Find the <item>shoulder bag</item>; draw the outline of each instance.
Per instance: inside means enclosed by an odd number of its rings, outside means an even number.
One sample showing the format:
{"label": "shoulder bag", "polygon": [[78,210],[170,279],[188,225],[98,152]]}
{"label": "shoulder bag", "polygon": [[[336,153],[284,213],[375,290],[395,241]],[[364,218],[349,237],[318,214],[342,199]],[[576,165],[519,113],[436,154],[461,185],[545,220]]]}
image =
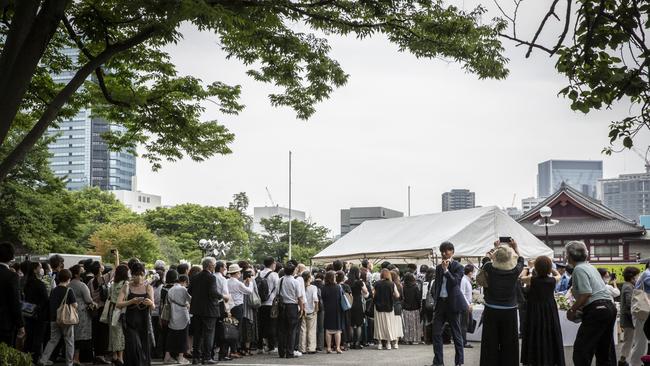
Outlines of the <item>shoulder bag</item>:
{"label": "shoulder bag", "polygon": [[56,321],[58,325],[65,326],[70,325],[74,325],[79,323],[79,319],[77,309],[70,304],[67,303],[67,298],[70,290],[68,287],[59,307],[57,309],[57,314]]}
{"label": "shoulder bag", "polygon": [[339,285],[340,299],[340,305],[343,312],[347,311],[351,309],[351,304],[346,297],[342,286]]}
{"label": "shoulder bag", "polygon": [[[116,326],[120,325],[122,316],[125,312],[126,311],[126,307],[121,309],[117,307],[117,306],[116,302],[111,317],[111,326]],[[125,295],[124,300],[125,302],[128,298],[130,291],[128,282],[124,282],[124,286],[126,286],[125,291]],[[118,297],[119,299],[119,294]]]}
{"label": "shoulder bag", "polygon": [[270,316],[273,319],[277,319],[282,311],[284,310],[284,305],[281,293],[284,278],[283,277],[280,281],[279,290],[273,301]]}
{"label": "shoulder bag", "polygon": [[259,294],[258,293],[257,287],[253,282],[253,289],[252,293],[248,296],[248,304],[251,308],[256,309],[258,309],[261,305],[261,299]]}
{"label": "shoulder bag", "polygon": [[641,320],[647,320],[650,314],[650,300],[645,290],[645,277],[641,281],[642,285],[640,289],[634,289],[633,292],[631,302],[631,312],[634,317]]}

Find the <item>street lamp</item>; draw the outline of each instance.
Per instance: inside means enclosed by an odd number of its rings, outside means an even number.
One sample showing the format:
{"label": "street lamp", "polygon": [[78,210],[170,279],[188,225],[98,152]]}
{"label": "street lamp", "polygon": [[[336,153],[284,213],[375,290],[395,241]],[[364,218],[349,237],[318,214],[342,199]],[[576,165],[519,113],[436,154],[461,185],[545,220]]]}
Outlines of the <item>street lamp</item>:
{"label": "street lamp", "polygon": [[556,225],[560,221],[558,220],[550,218],[552,214],[552,209],[547,206],[543,206],[539,211],[541,218],[534,223],[534,225],[539,226],[545,226],[545,244],[549,247],[548,232],[548,227]]}
{"label": "street lamp", "polygon": [[223,241],[219,242],[218,240],[214,239],[201,239],[198,243],[203,252],[203,256],[213,255],[217,258],[221,257],[225,257],[227,252],[231,249],[232,243]]}

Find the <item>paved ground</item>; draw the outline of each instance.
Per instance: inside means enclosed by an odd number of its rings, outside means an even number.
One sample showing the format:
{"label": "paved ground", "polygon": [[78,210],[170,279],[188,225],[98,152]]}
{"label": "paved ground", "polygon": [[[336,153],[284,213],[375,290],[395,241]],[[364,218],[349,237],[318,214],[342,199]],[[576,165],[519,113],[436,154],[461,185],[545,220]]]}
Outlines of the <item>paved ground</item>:
{"label": "paved ground", "polygon": [[[416,366],[429,365],[432,361],[432,346],[418,345],[409,346],[403,345],[398,350],[380,351],[374,349],[352,350],[339,354],[329,354],[321,353],[314,355],[308,355],[295,359],[281,359],[274,355],[257,355],[227,362],[220,362],[219,365],[234,366],[256,366],[279,365],[305,366],[320,365],[366,365],[395,366],[399,365]],[[465,350],[465,365],[479,365],[480,343],[473,343],[475,348]],[[453,365],[453,346],[447,344],[444,348],[446,365]],[[567,366],[572,366],[571,358],[572,348],[566,346],[565,351]],[[155,362],[154,365],[162,365],[162,362]]]}

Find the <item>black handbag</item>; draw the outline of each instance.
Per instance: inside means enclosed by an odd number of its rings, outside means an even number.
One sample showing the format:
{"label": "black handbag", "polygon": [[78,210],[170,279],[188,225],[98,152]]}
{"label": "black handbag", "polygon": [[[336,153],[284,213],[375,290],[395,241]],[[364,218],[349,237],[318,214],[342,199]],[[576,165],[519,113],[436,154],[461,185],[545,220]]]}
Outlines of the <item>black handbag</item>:
{"label": "black handbag", "polygon": [[372,298],[368,298],[365,302],[365,316],[366,316],[370,318],[374,318],[374,302]]}
{"label": "black handbag", "polygon": [[477,321],[470,316],[467,326],[467,332],[472,334],[475,332],[477,324]]}
{"label": "black handbag", "polygon": [[223,324],[223,338],[224,342],[229,343],[234,343],[239,341],[240,334],[238,326],[234,322],[224,321]]}
{"label": "black handbag", "polygon": [[401,316],[402,314],[402,304],[401,300],[395,300],[393,303],[393,310],[395,315],[397,316]]}

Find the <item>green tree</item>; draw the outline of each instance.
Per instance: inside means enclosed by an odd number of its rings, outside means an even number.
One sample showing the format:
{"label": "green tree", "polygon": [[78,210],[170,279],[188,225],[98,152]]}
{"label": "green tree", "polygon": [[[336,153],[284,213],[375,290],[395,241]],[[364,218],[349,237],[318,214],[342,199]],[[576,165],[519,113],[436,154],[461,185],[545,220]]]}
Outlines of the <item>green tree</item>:
{"label": "green tree", "polygon": [[[570,100],[572,109],[586,113],[604,108],[609,108],[622,101],[632,103],[628,116],[616,121],[612,121],[609,127],[610,145],[603,149],[604,153],[611,154],[619,143],[625,148],[632,148],[635,136],[642,130],[650,129],[650,50],[645,33],[650,25],[650,2],[634,0],[567,0],[561,4],[559,0],[550,1],[548,10],[543,16],[533,36],[527,37],[517,33],[517,16],[522,0],[515,0],[513,10],[509,11],[499,6],[503,16],[511,23],[511,33],[502,32],[501,36],[527,47],[526,57],[530,56],[534,49],[556,58],[556,70],[567,77],[569,84],[559,92]],[[538,40],[543,31],[549,27],[551,17],[561,22],[557,39],[550,44],[544,44]]]}
{"label": "green tree", "polygon": [[[253,254],[256,261],[261,262],[266,257],[271,256],[282,261],[288,259],[288,250],[289,228],[288,221],[284,221],[281,216],[275,216],[268,219],[262,219],[261,221],[264,231],[260,236],[256,238],[253,244]],[[311,222],[306,222],[298,220],[292,220],[292,257],[300,262],[309,263],[310,259],[321,250],[331,244],[331,240],[328,237],[329,229]]]}
{"label": "green tree", "polygon": [[131,258],[136,257],[147,263],[152,263],[161,257],[158,238],[143,224],[139,223],[127,223],[125,224],[105,224],[99,227],[97,231],[91,236],[90,241],[93,245],[96,253],[102,256],[106,261],[111,259],[110,249],[118,249],[120,254],[124,258]]}
{"label": "green tree", "polygon": [[[75,244],[80,232],[79,225],[84,221],[81,213],[72,207],[73,199],[62,181],[54,176],[49,167],[47,145],[50,139],[42,139],[30,152],[22,164],[12,169],[6,179],[0,186],[0,239],[10,241],[33,253],[63,252],[76,253],[82,250]],[[0,158],[9,153],[12,145],[17,143],[21,134],[17,131],[13,131],[8,138],[9,143],[0,146]]]}
{"label": "green tree", "polygon": [[198,241],[202,239],[215,239],[232,243],[230,254],[233,258],[239,255],[248,241],[248,237],[244,227],[244,221],[238,211],[222,207],[203,206],[196,204],[183,204],[168,208],[161,207],[146,212],[141,216],[148,228],[157,235],[167,237],[177,242],[186,259],[195,261],[200,258],[202,253],[198,246]]}
{"label": "green tree", "polygon": [[82,223],[80,226],[81,233],[78,239],[78,243],[87,248],[92,248],[89,240],[90,236],[96,231],[98,227],[104,224],[115,223],[124,223],[135,222],[139,220],[138,215],[131,211],[119,201],[118,201],[113,193],[107,191],[103,191],[96,187],[89,187],[71,193],[72,197],[72,208],[79,213],[82,219]]}
{"label": "green tree", "polygon": [[[29,116],[33,122],[29,130],[0,163],[0,182],[4,179],[12,167],[21,162],[49,127],[62,118],[72,116],[83,105],[92,105],[94,113],[124,127],[123,132],[114,131],[104,136],[112,148],[134,150],[137,144],[146,148],[145,156],[157,170],[162,159],[174,161],[186,156],[199,161],[216,154],[227,154],[234,137],[224,126],[214,121],[201,122],[202,100],[215,102],[224,114],[236,114],[244,108],[238,101],[241,88],[219,82],[205,83],[192,76],[179,76],[164,48],[181,40],[180,26],[186,23],[215,34],[215,39],[227,53],[227,58],[237,58],[252,68],[246,73],[256,80],[276,85],[279,91],[269,96],[272,105],[292,107],[299,118],[306,119],[314,113],[316,104],[329,97],[333,89],[344,84],[349,77],[329,55],[330,49],[327,40],[315,34],[349,35],[364,38],[381,33],[401,51],[409,52],[420,58],[445,58],[460,62],[463,68],[483,78],[504,78],[507,74],[501,43],[497,35],[502,29],[503,23],[485,21],[483,7],[466,12],[442,1],[384,0],[350,1],[277,0],[269,1],[232,0],[160,1],[135,0],[1,0],[2,20],[0,27],[0,145],[4,144],[17,116]],[[50,75],[68,71],[74,75],[66,85],[55,83]],[[79,57],[72,59],[62,53],[63,47],[74,47],[81,51]]]}

